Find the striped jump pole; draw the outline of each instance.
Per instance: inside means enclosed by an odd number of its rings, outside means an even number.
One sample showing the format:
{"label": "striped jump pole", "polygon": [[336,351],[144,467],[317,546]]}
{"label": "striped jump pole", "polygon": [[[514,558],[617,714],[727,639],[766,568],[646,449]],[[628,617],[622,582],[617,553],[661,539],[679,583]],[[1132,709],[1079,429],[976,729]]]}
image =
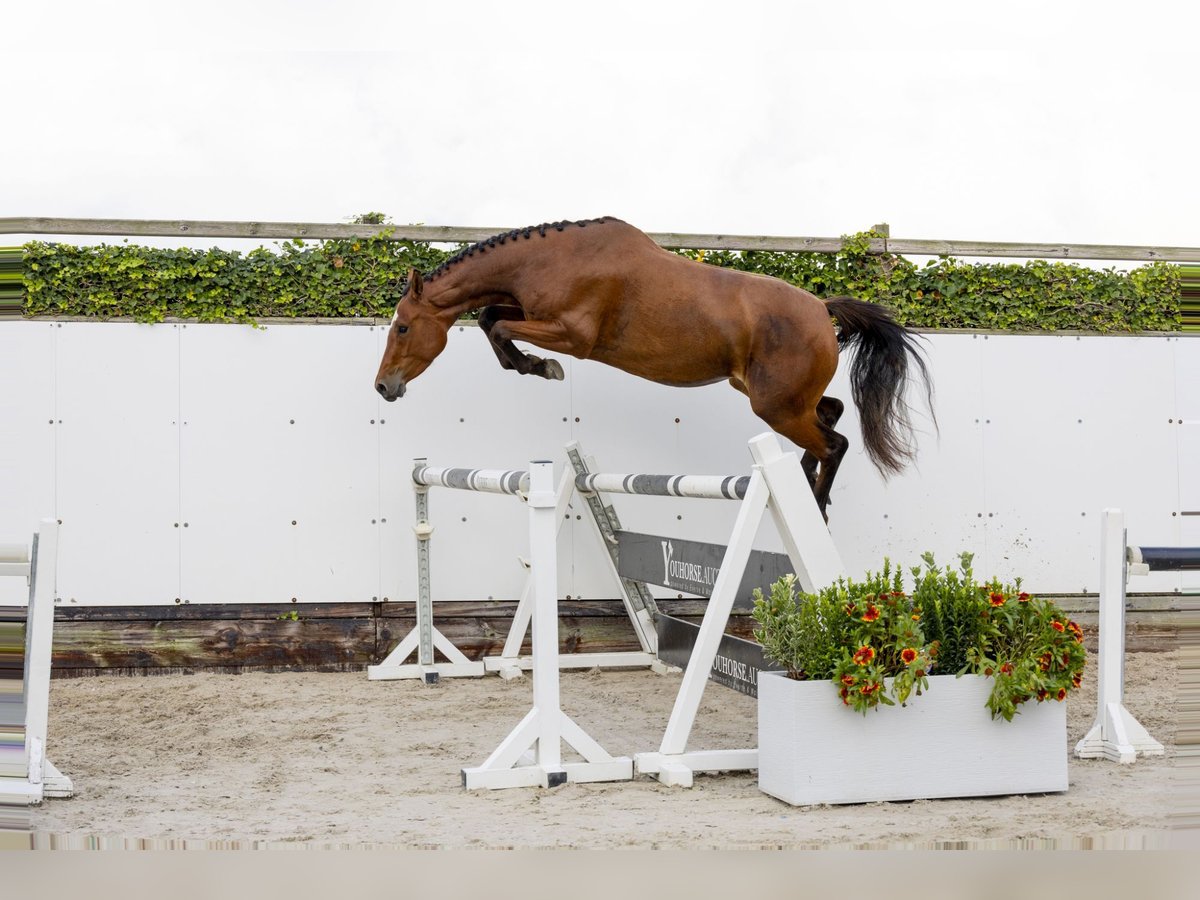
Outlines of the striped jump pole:
{"label": "striped jump pole", "polygon": [[615,493],[672,497],[706,499],[744,500],[751,481],[751,476],[662,475],[587,473],[577,475],[575,481],[576,488],[582,493]]}

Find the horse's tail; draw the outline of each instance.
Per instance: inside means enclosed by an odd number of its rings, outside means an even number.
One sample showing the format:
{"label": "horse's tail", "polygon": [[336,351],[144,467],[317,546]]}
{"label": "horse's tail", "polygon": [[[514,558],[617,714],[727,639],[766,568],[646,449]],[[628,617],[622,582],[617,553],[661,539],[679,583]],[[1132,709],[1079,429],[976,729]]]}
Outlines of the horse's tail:
{"label": "horse's tail", "polygon": [[847,297],[834,297],[825,301],[829,313],[837,322],[839,347],[855,347],[856,352],[850,368],[850,380],[853,399],[859,411],[864,444],[871,459],[883,476],[899,473],[915,456],[915,443],[910,411],[905,395],[910,376],[909,357],[915,363],[933,416],[932,391],[927,368],[914,334],[899,324],[884,306]]}

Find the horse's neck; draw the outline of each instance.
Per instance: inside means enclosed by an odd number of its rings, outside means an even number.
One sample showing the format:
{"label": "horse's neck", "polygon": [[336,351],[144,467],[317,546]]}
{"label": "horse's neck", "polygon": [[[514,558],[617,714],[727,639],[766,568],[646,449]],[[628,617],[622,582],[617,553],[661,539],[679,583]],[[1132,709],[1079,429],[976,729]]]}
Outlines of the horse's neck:
{"label": "horse's neck", "polygon": [[[492,250],[485,256],[479,254],[456,263],[446,272],[430,281],[427,286],[432,302],[447,315],[452,314],[456,318],[495,302],[498,294],[511,294],[517,261],[513,259],[503,260],[498,258],[503,254],[503,250]],[[494,254],[497,258],[489,259]]]}

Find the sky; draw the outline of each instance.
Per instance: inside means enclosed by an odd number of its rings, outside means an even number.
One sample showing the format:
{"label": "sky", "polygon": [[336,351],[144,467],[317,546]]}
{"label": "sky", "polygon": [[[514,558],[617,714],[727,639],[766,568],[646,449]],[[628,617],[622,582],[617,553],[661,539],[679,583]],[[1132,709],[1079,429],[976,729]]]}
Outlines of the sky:
{"label": "sky", "polygon": [[[474,2],[310,2],[0,0],[6,75],[5,136],[0,142],[0,216],[28,216],[338,222],[365,211],[384,211],[394,222],[505,228],[561,219],[614,215],[651,232],[836,236],[888,221],[896,238],[1200,246],[1195,44],[1200,8],[1195,2],[1004,2],[719,2]],[[0,234],[0,244],[19,243],[26,236]]]}

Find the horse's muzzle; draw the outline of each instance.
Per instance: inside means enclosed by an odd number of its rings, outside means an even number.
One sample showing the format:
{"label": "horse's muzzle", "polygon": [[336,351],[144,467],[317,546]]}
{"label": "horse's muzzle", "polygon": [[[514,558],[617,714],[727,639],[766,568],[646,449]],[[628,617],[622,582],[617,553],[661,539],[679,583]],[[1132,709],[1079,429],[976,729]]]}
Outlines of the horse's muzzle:
{"label": "horse's muzzle", "polygon": [[404,395],[406,389],[406,385],[404,379],[396,374],[379,380],[376,385],[376,390],[386,401],[391,402]]}

